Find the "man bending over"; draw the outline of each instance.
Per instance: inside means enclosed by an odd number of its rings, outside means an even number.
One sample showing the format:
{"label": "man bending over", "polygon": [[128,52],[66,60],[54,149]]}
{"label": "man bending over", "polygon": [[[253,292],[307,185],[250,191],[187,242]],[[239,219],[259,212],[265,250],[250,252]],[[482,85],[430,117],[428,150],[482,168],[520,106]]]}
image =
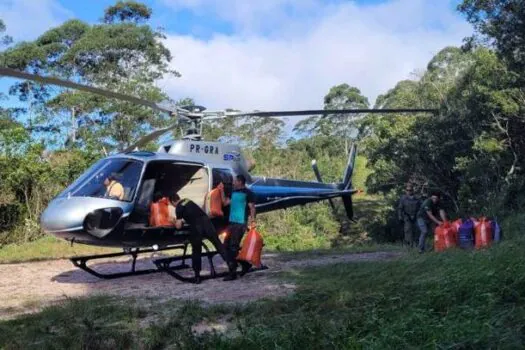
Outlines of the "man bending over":
{"label": "man bending over", "polygon": [[206,213],[196,204],[192,201],[188,199],[181,199],[177,193],[170,194],[170,201],[175,208],[176,216],[175,227],[181,230],[184,221],[189,224],[191,232],[189,237],[192,248],[192,266],[195,274],[194,283],[201,283],[200,273],[201,269],[202,240],[206,238],[212,243],[217,251],[228,265],[230,272],[235,268],[234,264],[229,257],[224,247],[218,237],[214,227]]}

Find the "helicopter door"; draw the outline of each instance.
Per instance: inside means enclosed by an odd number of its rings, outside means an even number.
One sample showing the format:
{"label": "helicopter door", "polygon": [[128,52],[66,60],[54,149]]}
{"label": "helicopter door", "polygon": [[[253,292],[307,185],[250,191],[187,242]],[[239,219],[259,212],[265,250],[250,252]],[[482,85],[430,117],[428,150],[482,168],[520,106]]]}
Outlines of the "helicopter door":
{"label": "helicopter door", "polygon": [[231,195],[233,188],[233,175],[231,169],[219,168],[214,168],[212,171],[212,189],[216,187],[222,182],[225,188],[225,194],[227,197],[231,197]]}
{"label": "helicopter door", "polygon": [[[204,204],[205,196],[209,189],[209,177],[207,168],[201,165],[196,164],[168,161],[153,161],[148,163],[143,178],[137,202],[135,204],[134,212],[130,219],[130,224],[134,226],[138,225],[141,226],[148,225],[150,212],[150,205],[156,197],[167,197],[174,191],[178,193],[181,198],[187,198],[193,201],[198,205],[202,207]],[[175,217],[175,209],[170,205],[170,212],[172,217]]]}

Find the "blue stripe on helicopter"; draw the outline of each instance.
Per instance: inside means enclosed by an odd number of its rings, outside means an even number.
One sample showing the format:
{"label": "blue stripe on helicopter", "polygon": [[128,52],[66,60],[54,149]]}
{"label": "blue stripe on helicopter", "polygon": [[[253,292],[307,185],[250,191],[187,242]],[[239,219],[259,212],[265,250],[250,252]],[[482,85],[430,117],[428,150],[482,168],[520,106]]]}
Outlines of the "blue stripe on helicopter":
{"label": "blue stripe on helicopter", "polygon": [[302,188],[294,187],[272,186],[264,186],[254,185],[249,188],[255,193],[256,197],[266,200],[266,197],[285,197],[301,195],[309,194],[310,195],[314,195],[333,192],[338,190],[331,188],[324,189],[314,188]]}

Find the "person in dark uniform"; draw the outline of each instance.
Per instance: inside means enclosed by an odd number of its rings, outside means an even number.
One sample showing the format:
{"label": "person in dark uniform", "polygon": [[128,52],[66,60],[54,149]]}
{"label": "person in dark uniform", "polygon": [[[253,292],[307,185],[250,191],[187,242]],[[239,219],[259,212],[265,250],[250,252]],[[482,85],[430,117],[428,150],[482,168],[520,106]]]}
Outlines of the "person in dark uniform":
{"label": "person in dark uniform", "polygon": [[175,208],[176,215],[175,226],[177,229],[181,229],[184,221],[189,224],[191,232],[189,237],[192,248],[192,265],[195,275],[194,283],[200,283],[201,260],[202,248],[202,241],[205,237],[210,241],[227,264],[231,272],[236,266],[227,253],[223,245],[220,241],[214,227],[206,213],[196,204],[192,201],[188,199],[181,199],[177,193],[170,194],[170,201]]}
{"label": "person in dark uniform", "polygon": [[415,196],[412,184],[407,184],[406,188],[406,192],[399,201],[398,208],[398,218],[401,223],[402,221],[404,232],[404,242],[409,248],[413,248],[415,244],[415,238],[417,234],[418,230],[416,221],[420,205],[420,200]]}
{"label": "person in dark uniform", "polygon": [[[242,175],[237,175],[234,181],[234,189],[232,192],[231,199],[227,200],[230,208],[228,231],[229,234],[225,241],[226,248],[229,255],[230,260],[233,261],[234,269],[230,270],[231,273],[224,280],[231,280],[236,279],[236,274],[237,262],[236,258],[240,249],[240,244],[244,235],[247,230],[248,226],[255,222],[255,196],[253,192],[246,187],[246,178]],[[242,267],[241,276],[245,274],[251,267],[250,263],[243,261],[239,261]]]}

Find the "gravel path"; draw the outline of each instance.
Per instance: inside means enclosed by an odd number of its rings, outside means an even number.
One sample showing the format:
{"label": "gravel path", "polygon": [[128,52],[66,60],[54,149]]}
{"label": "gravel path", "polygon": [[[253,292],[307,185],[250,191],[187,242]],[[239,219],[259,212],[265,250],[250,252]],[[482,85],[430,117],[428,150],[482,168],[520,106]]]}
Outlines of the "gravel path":
{"label": "gravel path", "polygon": [[[222,279],[206,280],[199,285],[180,282],[164,273],[156,273],[148,275],[128,277],[112,280],[102,280],[74,267],[68,259],[39,262],[8,264],[0,264],[0,293],[3,297],[0,303],[0,319],[12,318],[18,315],[39,310],[45,306],[68,298],[101,294],[128,297],[154,297],[159,300],[166,300],[174,298],[187,299],[197,299],[210,303],[243,302],[268,297],[279,297],[294,291],[295,285],[281,282],[271,276],[278,272],[311,266],[348,262],[369,261],[390,259],[399,256],[399,252],[376,252],[372,253],[324,255],[287,261],[276,254],[266,254],[262,260],[270,269],[254,272],[232,282],[223,282]],[[107,272],[125,271],[130,268],[125,259],[116,259],[91,264],[94,269]],[[155,267],[147,257],[137,261],[137,269]],[[226,267],[219,256],[215,262],[217,271],[224,271]],[[207,273],[207,265],[203,260],[203,273]],[[157,254],[155,258],[161,257]]]}

